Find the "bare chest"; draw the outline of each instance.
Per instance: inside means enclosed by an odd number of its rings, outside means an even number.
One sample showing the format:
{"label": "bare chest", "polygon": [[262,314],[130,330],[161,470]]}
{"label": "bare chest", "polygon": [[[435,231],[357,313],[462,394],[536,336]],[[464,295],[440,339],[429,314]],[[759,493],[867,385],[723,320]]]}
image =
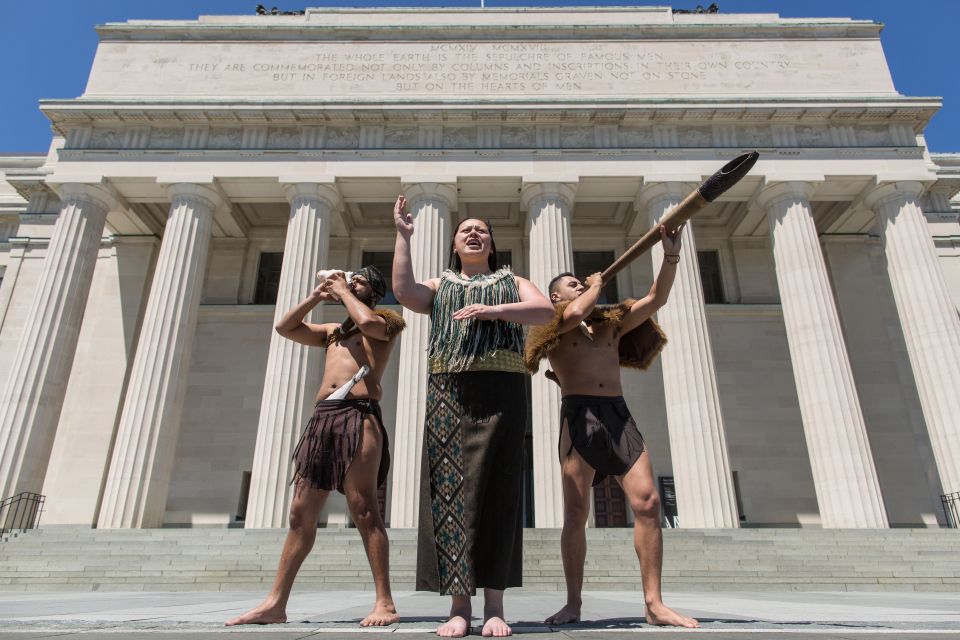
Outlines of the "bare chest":
{"label": "bare chest", "polygon": [[582,325],[567,332],[561,336],[560,343],[554,351],[556,355],[571,357],[582,357],[586,355],[601,355],[607,352],[616,354],[619,345],[620,333],[619,327],[607,324],[592,324],[587,326]]}

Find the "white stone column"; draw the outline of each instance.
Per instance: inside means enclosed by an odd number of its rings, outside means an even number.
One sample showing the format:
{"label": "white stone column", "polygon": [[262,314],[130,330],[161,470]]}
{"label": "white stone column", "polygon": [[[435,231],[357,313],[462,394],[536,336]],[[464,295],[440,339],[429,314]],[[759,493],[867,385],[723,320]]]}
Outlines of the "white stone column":
{"label": "white stone column", "polygon": [[[576,183],[534,183],[524,184],[521,194],[522,205],[527,212],[527,232],[529,240],[530,279],[544,294],[550,296],[547,288],[551,279],[560,272],[573,271],[571,220]],[[535,525],[539,528],[558,528],[563,526],[563,504],[560,469],[557,450],[560,428],[559,411],[561,394],[559,386],[539,372],[532,379],[533,462]]]}
{"label": "white stone column", "polygon": [[[428,343],[430,317],[403,309],[403,315],[407,327],[402,335],[399,358],[404,371],[399,378],[393,460],[393,478],[389,525],[393,528],[418,526],[419,489],[428,368],[426,354]],[[455,184],[429,182],[404,184],[404,192],[414,219],[414,232],[411,238],[411,254],[414,276],[418,282],[438,276],[446,268],[452,228],[451,211],[457,207],[457,192]]]}
{"label": "white stone column", "polygon": [[[662,355],[666,411],[678,506],[679,525],[684,528],[737,528],[739,524],[719,398],[714,361],[707,323],[695,244],[691,224],[687,223],[682,233],[682,248],[676,278],[668,302],[656,315],[669,341]],[[651,184],[640,192],[638,204],[647,210],[649,220],[654,224],[677,205],[695,186],[683,183]],[[658,243],[652,250],[655,276],[659,272],[663,257],[662,245]]]}
{"label": "white stone column", "polygon": [[[304,426],[310,416],[315,396],[320,384],[322,351],[284,338],[274,331],[271,338],[262,399],[245,524],[246,528],[286,527],[288,523],[288,512],[293,493],[291,483],[291,458]],[[290,205],[290,215],[287,230],[275,314],[275,323],[316,286],[316,271],[327,267],[331,217],[339,202],[339,196],[334,184],[288,184],[285,189]],[[314,313],[313,321],[317,323],[322,312],[320,307]]]}
{"label": "white stone column", "polygon": [[214,212],[220,203],[217,191],[205,186],[192,184],[175,184],[168,187],[170,207],[130,375],[123,409],[113,449],[98,520],[98,528],[135,528],[160,527],[163,522],[190,363]]}
{"label": "white stone column", "polygon": [[960,393],[957,388],[960,377],[960,322],[958,310],[951,300],[919,200],[924,187],[918,182],[900,182],[881,185],[866,198],[865,205],[873,209],[879,222],[887,261],[887,268],[923,412],[943,490],[948,493],[960,491]]}
{"label": "white stone column", "polygon": [[826,528],[886,528],[888,523],[862,412],[834,298],[809,202],[814,185],[804,182],[789,182],[770,185],[759,196],[759,204],[766,209],[786,332],[822,525]]}
{"label": "white stone column", "polygon": [[0,396],[0,499],[25,491],[39,492],[42,487],[59,419],[108,211],[114,206],[114,198],[105,188],[96,185],[64,184],[59,189],[62,203],[23,331],[17,346],[10,374]]}

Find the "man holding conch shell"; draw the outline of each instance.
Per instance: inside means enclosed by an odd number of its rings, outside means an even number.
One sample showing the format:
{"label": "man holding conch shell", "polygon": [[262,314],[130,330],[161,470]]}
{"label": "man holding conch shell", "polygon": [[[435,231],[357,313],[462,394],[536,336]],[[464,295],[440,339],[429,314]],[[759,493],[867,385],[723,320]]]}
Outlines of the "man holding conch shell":
{"label": "man holding conch shell", "polygon": [[[390,592],[388,539],[378,506],[377,488],[385,482],[390,463],[387,436],[378,402],[382,395],[380,381],[404,321],[395,311],[374,309],[386,292],[385,278],[375,267],[369,266],[355,272],[328,270],[317,273],[320,284],[276,324],[276,331],[286,339],[327,350],[322,381],[313,414],[294,453],[296,489],[291,507],[290,526],[274,584],[265,601],[251,611],[231,620],[225,625],[285,623],[286,606],[297,572],[313,545],[319,514],[331,490],[343,492],[353,521],[361,535],[375,581],[376,599],[372,612],[361,622],[361,626],[387,626],[399,620]],[[342,323],[311,324],[304,319],[320,302],[338,302],[346,308],[348,318]]]}

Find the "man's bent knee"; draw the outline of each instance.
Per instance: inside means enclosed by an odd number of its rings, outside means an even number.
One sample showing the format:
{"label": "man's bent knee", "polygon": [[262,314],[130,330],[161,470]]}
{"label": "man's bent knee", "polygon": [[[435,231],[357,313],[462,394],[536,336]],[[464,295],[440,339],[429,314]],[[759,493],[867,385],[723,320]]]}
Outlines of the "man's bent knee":
{"label": "man's bent knee", "polygon": [[310,532],[315,531],[316,527],[316,522],[310,522],[309,510],[302,506],[294,505],[291,509],[289,515],[289,525],[290,529],[295,531]]}
{"label": "man's bent knee", "polygon": [[372,504],[366,500],[359,500],[350,505],[351,517],[356,527],[362,530],[368,530],[374,528],[382,527],[382,523],[378,506],[376,502]]}
{"label": "man's bent knee", "polygon": [[658,493],[655,490],[650,492],[646,492],[639,495],[632,496],[630,501],[635,517],[659,518],[661,505]]}

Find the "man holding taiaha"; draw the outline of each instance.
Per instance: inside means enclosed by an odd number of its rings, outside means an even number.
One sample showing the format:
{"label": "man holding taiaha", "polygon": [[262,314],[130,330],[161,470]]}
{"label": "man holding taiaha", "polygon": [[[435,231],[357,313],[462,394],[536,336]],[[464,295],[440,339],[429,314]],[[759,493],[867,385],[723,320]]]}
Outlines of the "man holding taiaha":
{"label": "man holding taiaha", "polygon": [[394,292],[401,304],[412,311],[430,315],[429,362],[421,476],[417,574],[417,590],[439,591],[452,597],[449,619],[436,630],[440,637],[461,637],[470,633],[471,597],[479,587],[485,591],[483,636],[508,636],[512,631],[504,619],[503,595],[506,588],[522,585],[522,460],[528,413],[529,378],[523,364],[523,324],[547,323],[554,314],[548,300],[532,283],[497,265],[492,230],[488,222],[472,218],[461,221],[454,230],[449,267],[442,274],[417,283],[410,255],[415,216],[406,211],[405,197],[399,196],[393,213],[397,232],[393,269]]}
{"label": "man holding taiaha", "polygon": [[[343,271],[317,274],[324,280],[311,294],[284,315],[276,325],[276,331],[285,338],[312,347],[324,347],[327,351],[321,385],[313,414],[294,453],[296,488],[290,511],[290,526],[273,586],[265,601],[250,611],[227,622],[226,625],[285,623],[286,606],[297,572],[314,544],[319,513],[333,489],[345,495],[350,514],[361,536],[374,578],[376,599],[372,612],[359,623],[363,627],[391,625],[399,620],[390,591],[388,540],[377,501],[377,488],[385,482],[390,463],[387,437],[378,400],[382,397],[381,379],[397,336],[404,329],[404,321],[395,311],[374,309],[387,290],[384,276],[370,265],[354,273],[349,281]],[[343,323],[312,324],[303,320],[320,302],[340,302],[349,314]]]}
{"label": "man holding taiaha", "polygon": [[558,625],[579,621],[586,546],[585,527],[590,509],[590,491],[607,476],[613,475],[622,486],[634,515],[634,544],[640,563],[647,623],[695,628],[699,623],[664,606],[661,591],[662,545],[659,498],[647,449],[622,395],[620,365],[645,370],[667,341],[651,317],[666,302],[675,278],[681,244],[681,227],[672,232],[659,228],[665,257],[658,276],[645,298],[597,307],[603,284],[600,273],[589,276],[584,285],[570,272],[558,275],[549,284],[549,295],[555,306],[555,316],[549,324],[531,329],[525,346],[525,363],[532,374],[538,370],[540,361],[546,355],[554,372],[546,374],[561,385],[562,395],[559,447],[564,505],[564,522],[561,538],[561,550],[567,588],[567,603],[545,623]]}

